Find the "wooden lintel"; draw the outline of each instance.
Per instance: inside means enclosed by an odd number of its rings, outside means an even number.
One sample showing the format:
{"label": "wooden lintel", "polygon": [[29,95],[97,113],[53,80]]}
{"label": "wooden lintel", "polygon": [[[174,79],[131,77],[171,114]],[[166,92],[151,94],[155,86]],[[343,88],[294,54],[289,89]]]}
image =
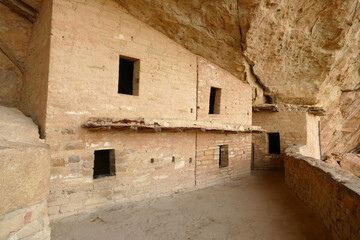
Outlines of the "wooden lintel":
{"label": "wooden lintel", "polygon": [[360,88],[356,89],[347,89],[341,91],[343,92],[360,92]]}
{"label": "wooden lintel", "polygon": [[[110,130],[117,130],[124,131],[131,130],[129,131],[148,132],[177,132],[192,133],[199,132],[230,133],[234,133],[245,132],[245,130],[238,130],[242,126],[237,126],[233,128],[229,129],[228,125],[224,126],[224,128],[219,127],[215,128],[210,124],[193,123],[193,127],[189,124],[184,123],[184,126],[169,126],[169,124],[164,127],[160,120],[159,122],[153,120],[146,124],[143,119],[141,123],[137,120],[126,119],[98,118],[93,117],[88,119],[88,121],[81,125],[83,128],[87,128],[89,131]],[[252,131],[249,127],[247,133]]]}
{"label": "wooden lintel", "polygon": [[138,132],[145,133],[154,133],[154,129],[152,128],[138,128]]}
{"label": "wooden lintel", "polygon": [[264,105],[259,105],[253,106],[253,110],[254,112],[265,111],[279,112],[278,106],[274,104],[262,104]]}
{"label": "wooden lintel", "polygon": [[323,108],[319,107],[311,107],[308,109],[308,113],[316,116],[324,116],[326,115],[326,111]]}

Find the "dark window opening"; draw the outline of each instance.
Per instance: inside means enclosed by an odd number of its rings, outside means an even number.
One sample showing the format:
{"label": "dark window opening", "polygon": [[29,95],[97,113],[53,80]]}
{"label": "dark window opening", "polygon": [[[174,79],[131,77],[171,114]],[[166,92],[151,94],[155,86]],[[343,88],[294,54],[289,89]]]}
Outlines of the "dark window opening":
{"label": "dark window opening", "polygon": [[269,153],[272,154],[280,154],[280,137],[279,133],[268,133],[269,147]]}
{"label": "dark window opening", "polygon": [[93,178],[95,179],[108,176],[112,176],[115,175],[115,151],[113,150],[96,150],[94,153],[94,165]]}
{"label": "dark window opening", "polygon": [[138,96],[139,92],[139,75],[140,61],[135,59],[131,59],[124,57],[120,56],[119,65],[119,74],[118,89],[118,93],[123,94],[131,95],[135,95]]}
{"label": "dark window opening", "polygon": [[272,100],[270,96],[268,95],[264,95],[265,97],[265,103],[270,104],[272,103]]}
{"label": "dark window opening", "polygon": [[220,168],[225,167],[227,167],[229,163],[228,156],[228,145],[222,145],[220,146],[219,147],[219,166]]}
{"label": "dark window opening", "polygon": [[210,96],[209,110],[209,114],[220,114],[220,104],[221,94],[221,90],[222,89],[218,88],[211,87]]}

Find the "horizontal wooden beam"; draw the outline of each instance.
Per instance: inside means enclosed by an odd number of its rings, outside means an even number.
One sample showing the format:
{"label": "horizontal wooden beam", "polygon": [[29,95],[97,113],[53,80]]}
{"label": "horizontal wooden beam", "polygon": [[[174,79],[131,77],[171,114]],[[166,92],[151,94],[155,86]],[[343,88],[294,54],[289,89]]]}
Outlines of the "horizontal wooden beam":
{"label": "horizontal wooden beam", "polygon": [[220,124],[220,123],[215,126],[213,126],[211,122],[187,121],[185,120],[178,122],[171,120],[159,120],[161,121],[154,120],[134,119],[130,119],[96,118],[92,117],[81,126],[91,131],[104,131],[111,130],[126,131],[149,132],[182,132],[186,133],[193,132],[201,132],[224,133],[249,133],[255,131],[261,131],[261,129],[256,129],[256,127],[248,127],[246,128],[240,125]]}
{"label": "horizontal wooden beam", "polygon": [[278,106],[274,104],[260,104],[262,105],[257,105],[253,106],[253,110],[254,112],[265,111],[279,112]]}

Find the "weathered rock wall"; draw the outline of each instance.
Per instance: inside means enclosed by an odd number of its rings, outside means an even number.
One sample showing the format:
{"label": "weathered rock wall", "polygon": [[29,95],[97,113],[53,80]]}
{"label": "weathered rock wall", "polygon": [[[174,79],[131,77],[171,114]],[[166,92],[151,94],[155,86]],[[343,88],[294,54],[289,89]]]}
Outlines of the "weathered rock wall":
{"label": "weathered rock wall", "polygon": [[313,209],[322,219],[335,240],[347,239],[352,240],[360,239],[360,228],[359,224],[360,220],[360,179],[344,170],[331,166],[319,160],[304,156],[300,154],[297,147],[288,150],[285,159],[285,181],[288,187],[295,193],[298,198]]}
{"label": "weathered rock wall", "polygon": [[4,5],[0,3],[0,77],[0,104],[13,107],[18,106],[19,102],[20,93],[22,85],[22,81],[28,45],[30,38],[32,23],[12,11]]}
{"label": "weathered rock wall", "polygon": [[338,1],[308,1],[304,0],[296,1],[290,1],[286,0],[278,1],[263,0],[253,4],[252,9],[248,15],[250,27],[246,36],[246,49],[245,54],[254,64],[254,71],[271,93],[276,95],[277,101],[298,104],[317,104],[326,105],[337,99],[339,88],[353,88],[360,80],[358,71],[359,67],[358,55],[359,51],[359,10],[358,1],[354,0]]}
{"label": "weathered rock wall", "polygon": [[338,154],[345,153],[356,147],[360,142],[360,91],[355,91],[351,92],[343,92],[338,100],[332,104],[327,113],[327,116],[324,117],[321,123],[321,134],[322,150],[323,154],[329,154],[334,152]]}
{"label": "weathered rock wall", "polygon": [[[40,8],[42,0],[27,0],[22,2],[18,1],[2,1],[0,4],[0,79],[0,105],[3,105],[13,107],[19,107],[20,95],[25,67],[25,60],[27,56],[27,52],[34,20]],[[20,9],[15,7],[20,6]],[[32,17],[27,18],[29,15]]]}
{"label": "weathered rock wall", "polygon": [[39,14],[34,24],[28,50],[28,55],[26,59],[23,86],[21,91],[20,108],[26,115],[31,117],[40,128],[41,132],[41,137],[44,137],[45,129],[45,117],[47,109],[47,102],[48,80],[49,72],[50,50],[50,32],[52,13],[52,0],[44,1]]}
{"label": "weathered rock wall", "polygon": [[1,171],[0,178],[0,194],[2,197],[0,207],[0,239],[21,239],[27,237],[32,237],[35,239],[50,239],[49,221],[47,211],[47,199],[49,192],[50,168],[50,158],[49,149],[47,145],[40,141],[37,127],[30,118],[26,118],[19,110],[12,108],[0,107],[0,167]]}

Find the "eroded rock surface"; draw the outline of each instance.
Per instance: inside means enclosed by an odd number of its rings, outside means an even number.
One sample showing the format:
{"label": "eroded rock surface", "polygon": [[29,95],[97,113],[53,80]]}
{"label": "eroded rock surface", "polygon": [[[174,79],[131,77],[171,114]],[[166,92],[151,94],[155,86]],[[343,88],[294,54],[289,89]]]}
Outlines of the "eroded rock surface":
{"label": "eroded rock surface", "polygon": [[48,196],[50,163],[48,146],[39,139],[38,129],[36,125],[32,122],[31,118],[26,117],[18,110],[14,108],[8,108],[0,106],[0,195],[3,196],[0,206],[0,220],[4,214],[13,210],[41,202]]}
{"label": "eroded rock surface", "polygon": [[344,169],[350,171],[355,175],[359,177],[360,177],[360,155],[356,154],[349,153],[344,156],[340,162],[340,166]]}
{"label": "eroded rock surface", "polygon": [[335,152],[340,153],[345,153],[350,151],[357,146],[360,142],[360,91],[355,91],[351,92],[343,92],[337,101],[333,102],[321,124],[322,148],[322,152],[326,154],[327,153]]}

